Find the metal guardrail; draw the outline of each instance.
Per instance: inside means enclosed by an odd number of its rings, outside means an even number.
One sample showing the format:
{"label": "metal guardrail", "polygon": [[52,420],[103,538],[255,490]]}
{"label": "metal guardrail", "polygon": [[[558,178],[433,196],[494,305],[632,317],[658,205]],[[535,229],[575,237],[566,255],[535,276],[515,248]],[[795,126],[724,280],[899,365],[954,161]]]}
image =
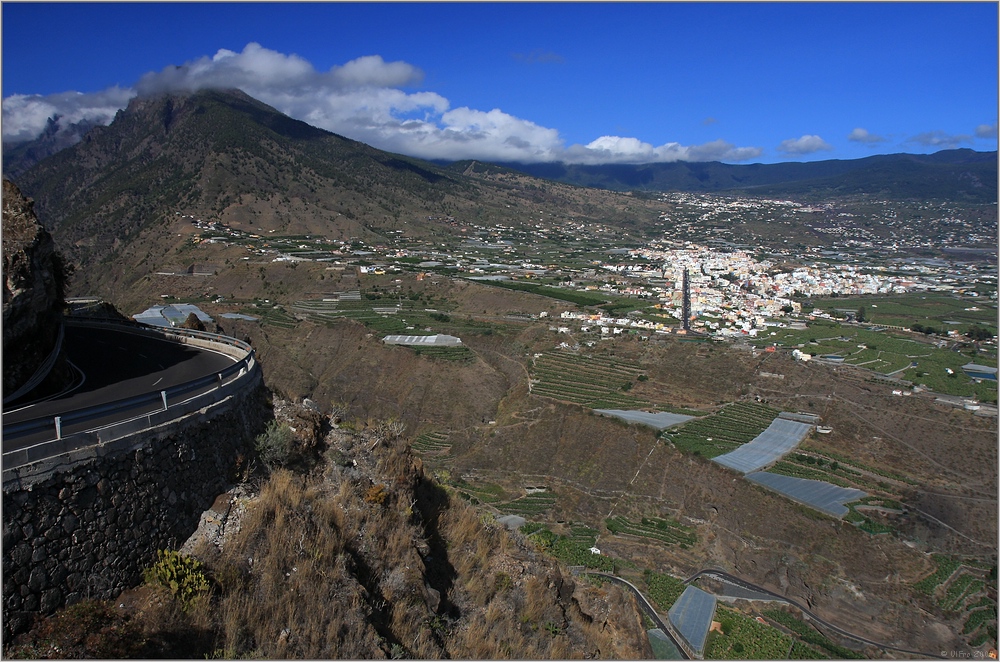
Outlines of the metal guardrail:
{"label": "metal guardrail", "polygon": [[[3,453],[3,471],[49,457],[117,439],[148,427],[166,422],[206,406],[234,389],[224,388],[258,369],[254,351],[251,346],[237,339],[217,334],[190,330],[158,328],[132,322],[119,322],[84,320],[67,320],[67,325],[90,327],[114,327],[144,335],[150,335],[194,345],[207,346],[234,356],[234,352],[243,355],[241,359],[219,372],[163,390],[153,391],[108,403],[66,412],[56,417],[45,417],[3,426],[3,438],[7,440],[52,431],[54,438],[37,443],[30,447]],[[117,414],[123,415],[118,422],[86,429],[64,437],[62,433],[63,427],[75,426]],[[211,389],[192,398],[183,398],[189,394],[207,387]],[[133,421],[145,421],[138,427],[129,423]],[[158,407],[153,411],[149,411],[150,406]]]}
{"label": "metal guardrail", "polygon": [[65,332],[65,325],[60,323],[56,341],[52,350],[43,363],[38,367],[33,375],[19,388],[13,393],[3,399],[3,405],[10,403],[27,394],[39,384],[48,376],[58,357],[61,351]]}

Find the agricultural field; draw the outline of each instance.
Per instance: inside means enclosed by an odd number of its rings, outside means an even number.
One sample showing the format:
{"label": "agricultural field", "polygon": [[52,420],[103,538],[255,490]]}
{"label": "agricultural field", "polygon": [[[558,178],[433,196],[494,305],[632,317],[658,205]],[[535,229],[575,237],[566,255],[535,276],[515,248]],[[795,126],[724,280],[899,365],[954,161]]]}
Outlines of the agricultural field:
{"label": "agricultural field", "polygon": [[898,496],[898,489],[876,476],[871,476],[867,472],[845,460],[836,460],[815,451],[790,454],[769,468],[769,472],[788,476],[825,481],[841,487],[858,489],[868,492],[877,492],[889,497]]}
{"label": "agricultural field", "polygon": [[460,363],[467,363],[475,360],[475,354],[467,347],[463,345],[461,346],[429,346],[423,347],[415,346],[407,347],[417,355],[432,359],[437,359]]}
{"label": "agricultural field", "polygon": [[996,402],[998,386],[994,383],[976,383],[964,375],[960,367],[970,362],[996,366],[997,356],[994,349],[984,353],[964,343],[942,338],[929,342],[921,336],[893,331],[874,331],[865,327],[842,326],[834,322],[817,321],[810,323],[807,329],[778,328],[751,340],[756,346],[762,347],[774,344],[779,348],[794,349],[817,356],[833,355],[844,358],[844,363],[925,386],[934,392],[960,396],[975,396],[985,402]]}
{"label": "agricultural field", "polygon": [[474,505],[486,504],[494,505],[508,500],[509,497],[501,486],[491,483],[483,481],[478,481],[474,483],[467,482],[461,478],[450,480],[449,484],[464,498]]}
{"label": "agricultural field", "polygon": [[752,440],[767,428],[780,412],[773,408],[763,404],[743,402],[729,404],[714,414],[693,420],[667,431],[662,438],[674,444],[678,449],[710,459],[729,452]]}
{"label": "agricultural field", "polygon": [[536,518],[541,514],[549,510],[555,505],[557,497],[553,492],[547,491],[542,492],[535,492],[529,493],[522,497],[509,502],[496,504],[494,505],[501,513],[518,515],[528,518]]}
{"label": "agricultural field", "polygon": [[776,623],[790,631],[795,639],[793,646],[788,659],[864,659],[864,655],[836,644],[808,624],[787,612],[776,609],[770,609],[763,612],[763,617],[771,622]]}
{"label": "agricultural field", "polygon": [[618,566],[618,562],[610,557],[600,554],[594,554],[590,550],[596,542],[597,531],[585,526],[573,526],[570,530],[570,535],[562,535],[556,534],[541,524],[532,523],[522,526],[521,531],[540,548],[570,566],[582,566],[591,569],[609,572],[615,572]]}
{"label": "agricultural field", "polygon": [[[436,309],[426,309],[423,302],[409,298],[366,292],[357,299],[325,300],[296,300],[291,307],[292,312],[318,323],[331,323],[348,318],[363,324],[375,333],[382,335],[432,335],[438,333],[446,333],[459,336],[463,333],[492,333],[492,327],[486,324],[452,316]],[[431,357],[462,361],[471,361],[474,355],[466,348],[450,348],[458,351],[429,353],[425,347],[421,351]]]}
{"label": "agricultural field", "polygon": [[677,544],[684,548],[694,544],[697,540],[694,530],[672,519],[650,518],[643,518],[638,522],[634,522],[622,516],[615,516],[606,520],[606,526],[613,535],[629,535],[653,540],[670,545]]}
{"label": "agricultural field", "polygon": [[260,318],[261,323],[281,328],[290,329],[295,327],[299,323],[297,319],[282,308],[276,306],[269,308],[243,308],[239,312],[243,314],[255,316]]}
{"label": "agricultural field", "polygon": [[666,614],[687,587],[682,580],[665,573],[657,573],[647,569],[643,574],[643,580],[645,584],[644,594],[659,608],[660,612]]}
{"label": "agricultural field", "polygon": [[871,513],[877,511],[889,516],[902,511],[902,492],[914,481],[887,470],[875,468],[830,452],[814,450],[804,446],[799,452],[790,454],[769,468],[768,472],[793,477],[824,481],[845,488],[859,489],[870,495],[848,505],[848,512],[843,519],[854,524],[860,529],[872,534],[889,533],[895,530],[891,525],[873,517]]}
{"label": "agricultural field", "polygon": [[583,306],[593,306],[615,301],[621,297],[602,292],[582,291],[578,290],[551,286],[532,282],[504,280],[484,280],[478,282],[497,287],[527,292],[568,302]]}
{"label": "agricultural field", "polygon": [[771,625],[766,625],[725,606],[720,604],[716,616],[721,625],[722,632],[716,631],[710,632],[706,646],[705,659],[730,660],[738,659],[749,660],[773,660],[788,659],[793,643],[792,638]]}
{"label": "agricultural field", "polygon": [[[900,326],[909,328],[916,324],[933,327],[939,330],[955,330],[964,335],[973,325],[986,328],[997,334],[997,308],[996,303],[984,297],[962,297],[945,293],[927,292],[887,296],[841,297],[812,300],[815,306],[829,312],[836,310],[864,311],[865,321],[870,324]],[[959,324],[947,324],[955,321]]]}
{"label": "agricultural field", "polygon": [[650,408],[651,404],[627,394],[636,382],[645,376],[641,366],[633,362],[619,359],[579,355],[568,352],[553,351],[543,353],[533,360],[531,394],[580,405],[594,409],[633,409]]}
{"label": "agricultural field", "polygon": [[917,590],[931,597],[937,607],[946,615],[963,621],[962,634],[973,648],[988,644],[997,646],[997,600],[987,592],[987,583],[995,587],[997,580],[997,565],[987,568],[984,564],[966,561],[942,555],[932,555],[936,565],[935,572],[913,585]]}
{"label": "agricultural field", "polygon": [[443,432],[425,432],[412,441],[411,445],[412,449],[422,455],[429,454],[435,454],[437,455],[446,454],[450,451],[451,445],[448,441],[448,434]]}

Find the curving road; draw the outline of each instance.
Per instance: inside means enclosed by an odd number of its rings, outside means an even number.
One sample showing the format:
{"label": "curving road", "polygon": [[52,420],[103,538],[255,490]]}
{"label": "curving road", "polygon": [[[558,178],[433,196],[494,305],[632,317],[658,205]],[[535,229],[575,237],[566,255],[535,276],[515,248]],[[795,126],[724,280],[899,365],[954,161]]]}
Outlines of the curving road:
{"label": "curving road", "polygon": [[900,652],[910,656],[918,656],[939,659],[944,659],[939,655],[899,648],[870,640],[850,632],[824,620],[796,601],[792,599],[746,581],[740,578],[723,571],[715,569],[703,569],[686,580],[685,584],[690,584],[703,576],[716,579],[745,590],[763,594],[792,605],[799,609],[813,621],[830,630],[848,638],[882,649]]}
{"label": "curving road", "polygon": [[[142,394],[170,388],[220,371],[236,362],[234,358],[224,354],[154,337],[108,328],[92,328],[67,326],[64,347],[67,357],[80,374],[77,382],[65,392],[35,403],[11,403],[3,413],[4,426],[38,418],[51,418],[76,410],[100,405]],[[3,439],[3,452],[17,450],[54,437],[52,433]],[[112,422],[121,416],[109,415],[108,420],[99,419],[63,429],[63,436]],[[147,413],[137,409],[129,415]]]}
{"label": "curving road", "polygon": [[[764,595],[795,606],[816,623],[847,638],[882,649],[903,653],[909,656],[916,656],[937,659],[946,659],[939,655],[900,648],[870,640],[843,629],[824,620],[794,600],[751,583],[721,570],[708,568],[699,571],[683,582],[689,585],[701,577],[713,578],[746,591]],[[651,604],[636,586],[617,576],[597,571],[588,571],[588,574],[598,575],[607,578],[628,588],[637,596],[643,609],[660,629],[668,635],[683,656],[684,650],[677,643],[672,630],[662,621]]]}
{"label": "curving road", "polygon": [[685,652],[685,650],[678,642],[674,634],[673,628],[667,625],[661,618],[653,606],[637,587],[630,582],[618,576],[598,571],[588,571],[587,574],[597,575],[623,586],[629,590],[637,597],[640,606],[658,628],[668,637],[683,659],[690,659]]}

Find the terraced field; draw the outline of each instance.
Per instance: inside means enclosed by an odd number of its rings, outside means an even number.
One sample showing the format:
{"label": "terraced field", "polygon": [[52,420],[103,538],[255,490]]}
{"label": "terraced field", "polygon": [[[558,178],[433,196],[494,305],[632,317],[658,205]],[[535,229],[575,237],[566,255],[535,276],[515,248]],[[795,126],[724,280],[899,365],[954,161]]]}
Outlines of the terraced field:
{"label": "terraced field", "polygon": [[685,547],[694,544],[697,540],[693,529],[671,519],[649,518],[643,518],[638,522],[634,522],[622,516],[615,516],[606,520],[606,526],[614,535],[628,535],[651,539],[670,545],[676,544]]}
{"label": "terraced field", "polygon": [[475,356],[471,350],[464,346],[450,347],[443,346],[441,347],[430,346],[426,347],[412,347],[415,354],[429,358],[438,359],[462,363],[467,363],[474,360]]}
{"label": "terraced field", "polygon": [[645,594],[650,598],[663,613],[667,613],[686,588],[686,584],[682,580],[665,573],[659,573],[646,569],[642,575],[646,586]]}
{"label": "terraced field", "polygon": [[870,508],[890,513],[901,509],[902,491],[914,481],[884,469],[869,466],[833,453],[820,451],[805,447],[799,452],[790,454],[769,468],[770,473],[823,481],[846,488],[860,489],[871,495],[848,505],[849,511],[843,519],[872,534],[893,532],[894,528],[872,517]]}
{"label": "terraced field", "polygon": [[801,352],[818,356],[831,355],[843,357],[844,363],[869,370],[880,375],[890,375],[918,384],[924,384],[933,391],[952,395],[975,396],[985,402],[995,402],[997,398],[997,387],[995,383],[975,383],[962,372],[961,366],[970,362],[996,366],[996,351],[978,353],[969,346],[955,352],[951,347],[957,339],[935,339],[947,345],[940,347],[917,334],[892,331],[874,331],[869,328],[841,326],[833,322],[815,321],[806,329],[781,328],[751,340],[758,347],[775,344],[786,349],[799,348]]}
{"label": "terraced field", "polygon": [[714,414],[690,421],[665,433],[663,438],[671,442],[679,449],[708,458],[712,458],[727,453],[752,440],[767,428],[780,412],[773,408],[763,404],[743,402],[729,404]]}
{"label": "terraced field", "polygon": [[505,503],[496,504],[496,508],[502,513],[519,515],[528,518],[534,518],[543,513],[551,509],[556,503],[557,497],[554,493],[548,491],[542,492],[529,493],[525,496],[515,500]]}
{"label": "terraced field", "polygon": [[421,454],[436,454],[441,455],[446,454],[450,451],[451,445],[447,442],[448,434],[443,432],[426,432],[415,439],[411,444],[412,449]]}
{"label": "terraced field", "polygon": [[549,530],[545,525],[537,523],[529,523],[522,527],[521,531],[540,548],[547,551],[568,565],[585,567],[614,573],[619,564],[616,560],[602,554],[596,554],[590,551],[596,541],[597,531],[588,527],[580,525],[572,526],[569,535],[558,535]]}
{"label": "terraced field", "polygon": [[776,609],[771,609],[763,612],[763,616],[768,620],[777,623],[791,631],[795,640],[788,659],[864,659],[863,655],[857,652],[838,645],[833,642],[810,625],[789,613]]}
{"label": "terraced field", "polygon": [[[341,298],[337,300],[298,300],[290,307],[293,312],[314,322],[331,324],[340,320],[353,320],[362,324],[378,335],[433,335],[439,333],[459,335],[466,333],[492,333],[493,329],[489,324],[451,316],[444,312],[422,308],[424,304],[405,298],[380,298],[370,299],[354,293],[358,298]],[[474,360],[475,356],[467,347],[424,347],[410,349],[416,353],[427,357],[453,361],[468,362]]]}
{"label": "terraced field", "polygon": [[260,318],[261,323],[288,329],[295,327],[298,321],[295,317],[284,310],[279,308],[272,308],[262,310],[258,308],[248,308],[240,311],[241,313],[255,316]]}
{"label": "terraced field", "polygon": [[638,409],[652,407],[650,403],[632,396],[627,393],[644,373],[639,364],[621,359],[580,355],[569,352],[553,351],[544,353],[535,358],[532,373],[532,394],[597,409]]}
{"label": "terraced field", "polygon": [[449,482],[459,494],[475,505],[482,504],[496,504],[509,498],[501,486],[492,483],[481,481],[470,483],[460,478]]}
{"label": "terraced field", "polygon": [[789,659],[793,641],[791,637],[772,626],[763,624],[728,607],[719,605],[716,615],[721,624],[722,632],[715,631],[710,633],[706,647],[705,658],[724,660],[772,660]]}
{"label": "terraced field", "polygon": [[[423,311],[415,310],[415,303],[409,300],[351,300],[337,301],[311,300],[300,300],[293,303],[292,310],[315,322],[333,322],[343,319],[350,319],[363,323],[374,331],[385,334],[399,334],[407,332],[407,326],[415,326],[417,322],[423,322]],[[420,334],[426,332],[410,329],[410,334]]]}
{"label": "terraced field", "polygon": [[996,585],[996,565],[989,569],[982,564],[963,561],[957,558],[940,555],[932,555],[937,567],[935,572],[914,585],[917,590],[932,597],[936,605],[946,614],[964,620],[962,632],[972,647],[977,647],[991,641],[997,642],[997,601],[986,592],[987,581]]}

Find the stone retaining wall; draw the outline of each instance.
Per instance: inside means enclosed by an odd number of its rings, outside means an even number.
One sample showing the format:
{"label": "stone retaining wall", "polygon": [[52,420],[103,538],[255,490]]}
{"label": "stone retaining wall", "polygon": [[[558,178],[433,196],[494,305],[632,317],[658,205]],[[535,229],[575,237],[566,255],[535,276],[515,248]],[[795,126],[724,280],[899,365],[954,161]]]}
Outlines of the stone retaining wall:
{"label": "stone retaining wall", "polygon": [[5,479],[3,498],[2,565],[3,581],[3,630],[5,639],[28,628],[36,613],[47,614],[85,598],[109,599],[141,581],[142,570],[155,560],[156,549],[177,548],[197,527],[201,513],[234,482],[237,472],[250,458],[254,438],[264,430],[267,421],[272,415],[259,369],[245,389],[219,402],[166,424],[133,435],[111,453],[19,481]]}

